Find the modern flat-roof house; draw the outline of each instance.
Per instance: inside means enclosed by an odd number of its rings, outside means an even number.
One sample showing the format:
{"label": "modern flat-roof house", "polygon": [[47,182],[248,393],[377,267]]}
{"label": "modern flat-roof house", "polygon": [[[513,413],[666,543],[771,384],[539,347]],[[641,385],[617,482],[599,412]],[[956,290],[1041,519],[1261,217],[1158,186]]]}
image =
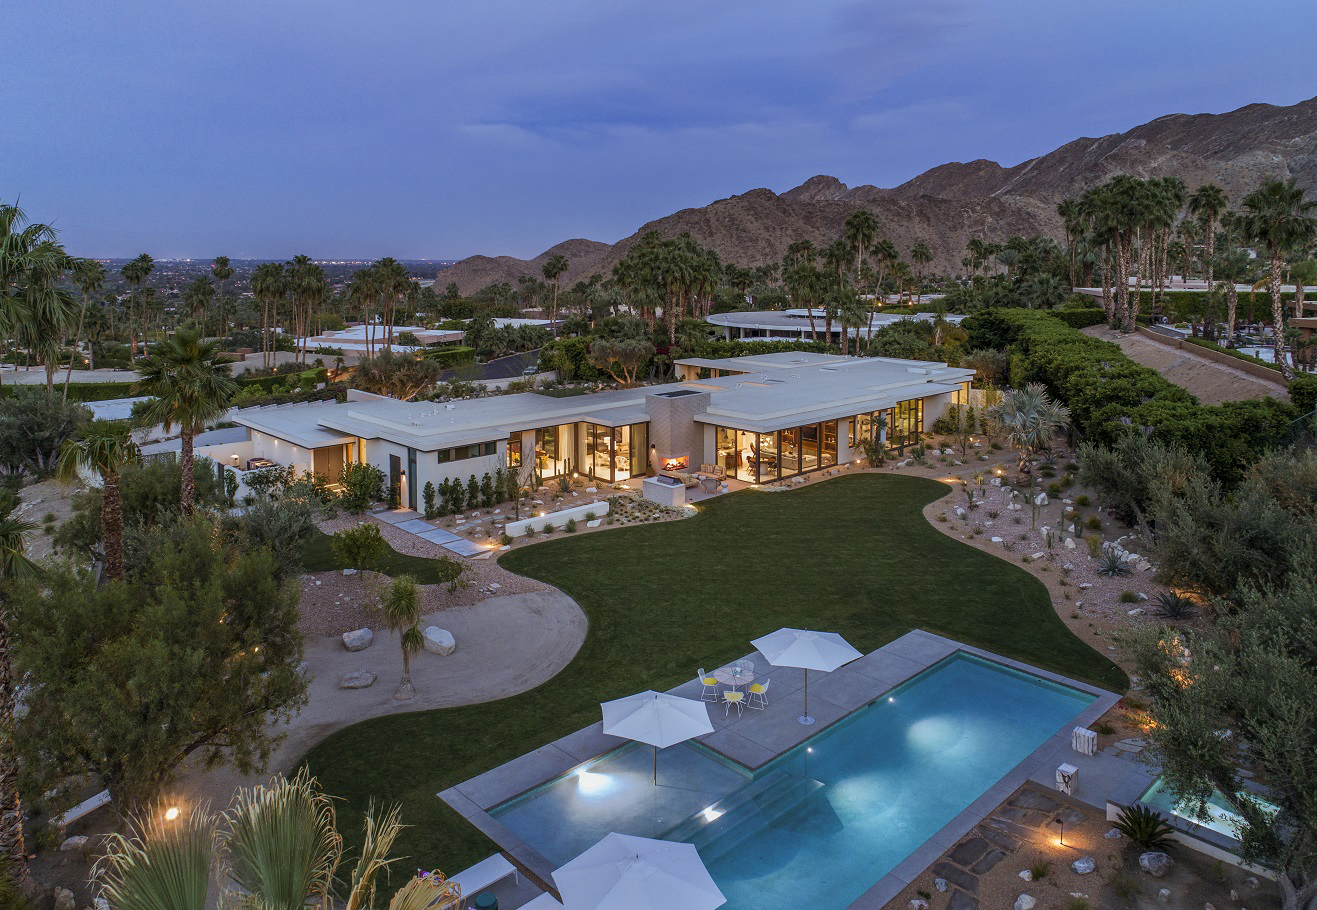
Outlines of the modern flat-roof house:
{"label": "modern flat-roof house", "polygon": [[601,482],[619,482],[661,470],[683,470],[705,464],[721,466],[731,478],[750,483],[774,482],[856,460],[860,443],[881,431],[889,445],[901,450],[916,442],[946,406],[966,394],[974,371],[929,362],[790,352],[715,360],[695,359],[677,361],[677,383],[565,397],[526,393],[444,403],[400,401],[353,391],[346,402],[295,404],[240,410],[233,419],[250,430],[250,440],[229,454],[216,450],[208,455],[242,468],[246,457],[313,471],[335,481],[346,463],[364,461],[377,465],[400,491],[400,502],[414,509],[425,483],[492,473],[499,468],[523,470],[533,464],[543,479],[576,473]]}
{"label": "modern flat-roof house", "polygon": [[[874,313],[871,322],[859,328],[847,329],[834,319],[829,334],[824,311],[817,309],[813,310],[814,320],[811,327],[809,308],[797,308],[777,311],[738,311],[708,315],[705,321],[721,330],[725,340],[781,340],[806,341],[815,339],[839,345],[844,337],[866,339],[883,328],[904,320],[931,321],[936,317],[930,313]],[[966,317],[962,315],[945,315],[946,321],[957,324]]]}

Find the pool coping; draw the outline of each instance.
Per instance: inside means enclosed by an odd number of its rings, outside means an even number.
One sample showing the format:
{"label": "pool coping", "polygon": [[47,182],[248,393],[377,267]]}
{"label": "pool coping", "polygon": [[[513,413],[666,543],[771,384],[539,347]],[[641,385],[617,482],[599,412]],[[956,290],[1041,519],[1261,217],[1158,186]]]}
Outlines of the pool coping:
{"label": "pool coping", "polygon": [[[1089,694],[1095,699],[1062,727],[1090,726],[1119,700],[1119,694],[917,628],[831,673],[811,676],[809,696],[810,712],[819,722],[807,727],[794,722],[803,705],[803,671],[773,667],[769,711],[747,710],[741,717],[721,716],[710,706],[714,732],[696,739],[702,746],[754,772],[958,651]],[[493,841],[530,876],[555,894],[552,876],[555,865],[490,814],[493,809],[626,744],[627,740],[602,733],[601,721],[545,745],[439,793],[438,797]],[[847,910],[879,910],[1010,795],[1044,768],[1046,754],[1055,756],[1055,736],[1050,737],[852,903]],[[700,685],[696,679],[669,690],[672,694],[699,699]],[[768,665],[755,651],[746,657],[763,669]]]}

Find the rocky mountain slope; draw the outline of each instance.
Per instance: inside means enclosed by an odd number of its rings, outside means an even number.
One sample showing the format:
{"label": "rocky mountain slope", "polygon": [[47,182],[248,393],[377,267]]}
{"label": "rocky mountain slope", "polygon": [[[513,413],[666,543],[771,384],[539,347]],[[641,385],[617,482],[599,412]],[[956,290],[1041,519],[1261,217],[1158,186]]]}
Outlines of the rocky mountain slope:
{"label": "rocky mountain slope", "polygon": [[573,263],[566,282],[596,271],[607,272],[640,236],[653,229],[668,237],[686,231],[726,260],[750,267],[779,259],[790,242],[805,238],[824,245],[837,237],[848,214],[863,206],[879,217],[886,235],[904,254],[921,241],[934,252],[933,270],[960,272],[966,242],[973,236],[1001,240],[1013,234],[1062,234],[1056,203],[1120,172],[1142,177],[1179,176],[1191,189],[1206,182],[1218,182],[1236,202],[1265,179],[1294,177],[1312,195],[1317,196],[1317,102],[1317,97],[1291,106],[1253,104],[1225,114],[1170,114],[1120,134],[1075,140],[1049,153],[1008,168],[988,160],[942,164],[890,190],[868,185],[849,187],[834,177],[819,175],[784,193],[758,189],[652,221],[613,246],[589,241],[568,241],[530,261],[472,256],[441,273],[440,285],[454,280],[467,293],[498,280],[514,282],[521,274],[539,274],[543,260],[561,250]]}

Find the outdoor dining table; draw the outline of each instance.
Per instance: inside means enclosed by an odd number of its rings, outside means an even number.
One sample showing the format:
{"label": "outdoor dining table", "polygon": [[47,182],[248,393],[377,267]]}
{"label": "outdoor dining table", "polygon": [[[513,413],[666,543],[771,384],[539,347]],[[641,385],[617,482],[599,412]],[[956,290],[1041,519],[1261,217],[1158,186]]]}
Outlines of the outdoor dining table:
{"label": "outdoor dining table", "polygon": [[730,686],[734,689],[753,683],[755,676],[752,665],[748,666],[739,662],[715,670],[713,676],[719,683]]}

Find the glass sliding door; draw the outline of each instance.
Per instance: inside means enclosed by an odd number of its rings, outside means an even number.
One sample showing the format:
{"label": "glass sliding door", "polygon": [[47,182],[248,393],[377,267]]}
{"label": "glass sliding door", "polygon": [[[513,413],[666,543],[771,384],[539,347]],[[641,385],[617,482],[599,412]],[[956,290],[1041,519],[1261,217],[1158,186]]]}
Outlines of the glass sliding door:
{"label": "glass sliding door", "polygon": [[781,465],[780,473],[782,477],[789,477],[800,473],[800,429],[796,427],[780,431],[781,449],[780,459]]}
{"label": "glass sliding door", "polygon": [[820,428],[818,424],[811,424],[800,427],[802,444],[801,449],[801,473],[807,473],[817,470],[820,466]]}
{"label": "glass sliding door", "polygon": [[822,423],[822,449],[821,466],[826,467],[836,466],[838,451],[838,425],[836,420]]}
{"label": "glass sliding door", "polygon": [[[628,434],[625,453],[627,457],[627,464],[629,477],[647,476],[649,471],[647,462],[648,456],[648,423],[640,422],[625,428]],[[623,453],[619,452],[619,459]]]}
{"label": "glass sliding door", "polygon": [[757,483],[768,483],[775,482],[779,475],[779,451],[777,433],[758,434]]}
{"label": "glass sliding door", "polygon": [[737,431],[724,427],[716,427],[716,456],[718,464],[722,467],[728,476],[737,476],[741,460],[736,437]]}

